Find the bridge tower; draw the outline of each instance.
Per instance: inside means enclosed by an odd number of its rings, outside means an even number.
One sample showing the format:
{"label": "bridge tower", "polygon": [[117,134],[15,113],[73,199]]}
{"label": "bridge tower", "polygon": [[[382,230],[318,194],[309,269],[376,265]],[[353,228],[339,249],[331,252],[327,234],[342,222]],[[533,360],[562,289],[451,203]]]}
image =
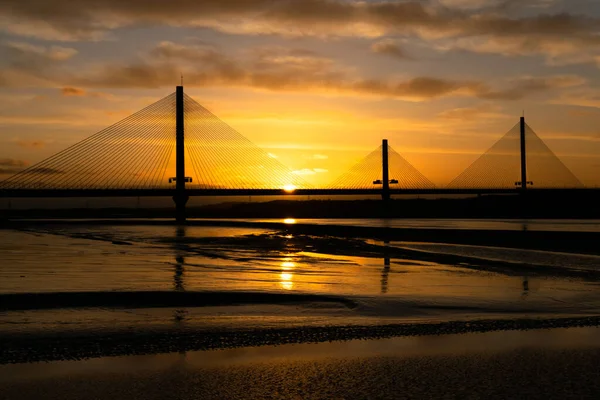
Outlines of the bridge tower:
{"label": "bridge tower", "polygon": [[173,198],[176,206],[176,219],[177,223],[182,224],[186,222],[186,205],[189,198],[186,191],[185,186],[186,181],[185,174],[185,151],[184,128],[184,95],[183,86],[177,86],[176,89],[176,192]]}
{"label": "bridge tower", "polygon": [[387,202],[390,198],[390,189],[389,185],[390,185],[389,173],[388,150],[388,140],[383,138],[382,145],[382,199]]}
{"label": "bridge tower", "polygon": [[526,190],[528,182],[527,181],[527,168],[526,145],[525,134],[526,128],[525,119],[524,116],[520,118],[520,145],[521,167],[521,182],[520,182],[522,190]]}

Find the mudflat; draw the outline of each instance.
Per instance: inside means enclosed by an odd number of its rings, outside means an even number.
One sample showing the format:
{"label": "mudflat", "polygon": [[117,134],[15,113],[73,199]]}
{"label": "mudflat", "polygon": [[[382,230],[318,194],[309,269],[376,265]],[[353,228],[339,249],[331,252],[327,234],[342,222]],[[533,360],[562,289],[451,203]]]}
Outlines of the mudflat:
{"label": "mudflat", "polygon": [[225,350],[122,357],[110,357],[81,361],[66,361],[46,363],[32,363],[0,366],[0,399],[130,399],[134,398],[157,399],[173,398],[182,399],[327,399],[470,398],[542,398],[546,399],[597,398],[600,393],[600,370],[596,367],[600,356],[600,346],[596,342],[599,328],[560,329],[400,338],[295,345],[252,347]]}

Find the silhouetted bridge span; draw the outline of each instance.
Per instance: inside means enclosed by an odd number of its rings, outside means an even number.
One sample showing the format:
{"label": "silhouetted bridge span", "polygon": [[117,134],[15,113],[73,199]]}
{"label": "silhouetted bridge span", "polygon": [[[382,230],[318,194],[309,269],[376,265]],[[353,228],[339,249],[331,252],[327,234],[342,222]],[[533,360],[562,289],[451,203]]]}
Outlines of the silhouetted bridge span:
{"label": "silhouetted bridge span", "polygon": [[185,221],[185,206],[190,196],[297,196],[376,195],[387,201],[392,195],[460,195],[533,193],[590,193],[598,190],[585,188],[582,184],[526,123],[524,118],[446,187],[437,187],[383,140],[381,145],[338,178],[324,187],[312,187],[297,173],[279,162],[275,156],[258,147],[183,92],[183,86],[178,86],[176,92],[74,145],[0,182],[0,198],[55,197],[146,197],[171,196],[176,203],[178,221]]}
{"label": "silhouetted bridge span", "polygon": [[[35,190],[21,189],[19,190],[3,190],[1,193],[3,197],[12,198],[46,198],[107,197],[173,197],[178,193],[173,189],[94,189]],[[272,196],[377,196],[382,196],[382,189],[297,189],[293,191],[282,189],[186,189],[187,196],[194,197]],[[430,195],[475,195],[498,194],[522,194],[521,190],[517,189],[487,188],[458,189],[448,188],[434,188],[432,189],[392,189],[388,192],[390,196],[397,195],[425,196]],[[580,194],[600,194],[600,188],[539,188],[535,189],[527,189],[529,194],[551,194],[555,195]]]}

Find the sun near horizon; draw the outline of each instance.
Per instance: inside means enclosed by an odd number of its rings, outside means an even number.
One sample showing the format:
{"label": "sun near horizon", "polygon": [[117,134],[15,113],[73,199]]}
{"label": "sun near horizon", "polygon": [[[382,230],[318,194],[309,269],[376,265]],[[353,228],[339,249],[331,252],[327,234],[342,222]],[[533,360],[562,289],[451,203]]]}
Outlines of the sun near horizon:
{"label": "sun near horizon", "polygon": [[[299,2],[231,4],[215,7],[189,2],[178,11],[166,7],[154,12],[101,1],[92,15],[83,5],[69,5],[70,17],[61,14],[61,3],[43,17],[26,4],[15,8],[9,0],[0,9],[7,22],[0,26],[0,180],[54,154],[170,94],[183,76],[186,93],[304,181],[319,188],[329,184],[387,139],[392,147],[437,186],[445,186],[516,124],[525,109],[528,123],[583,183],[593,187],[600,184],[600,143],[597,126],[600,121],[598,58],[597,26],[588,21],[599,18],[600,6],[583,1],[536,1],[502,7],[494,0],[435,0],[421,2],[347,1],[314,1],[308,11]],[[71,23],[84,16],[90,22],[84,27]],[[339,11],[333,19],[329,7]]]}

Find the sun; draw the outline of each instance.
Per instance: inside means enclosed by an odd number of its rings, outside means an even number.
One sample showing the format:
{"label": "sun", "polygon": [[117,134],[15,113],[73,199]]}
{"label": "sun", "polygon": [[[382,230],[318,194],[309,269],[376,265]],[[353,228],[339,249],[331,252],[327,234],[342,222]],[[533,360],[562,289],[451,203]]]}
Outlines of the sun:
{"label": "sun", "polygon": [[287,184],[283,186],[284,191],[288,192],[292,192],[296,190],[296,186],[291,184]]}

